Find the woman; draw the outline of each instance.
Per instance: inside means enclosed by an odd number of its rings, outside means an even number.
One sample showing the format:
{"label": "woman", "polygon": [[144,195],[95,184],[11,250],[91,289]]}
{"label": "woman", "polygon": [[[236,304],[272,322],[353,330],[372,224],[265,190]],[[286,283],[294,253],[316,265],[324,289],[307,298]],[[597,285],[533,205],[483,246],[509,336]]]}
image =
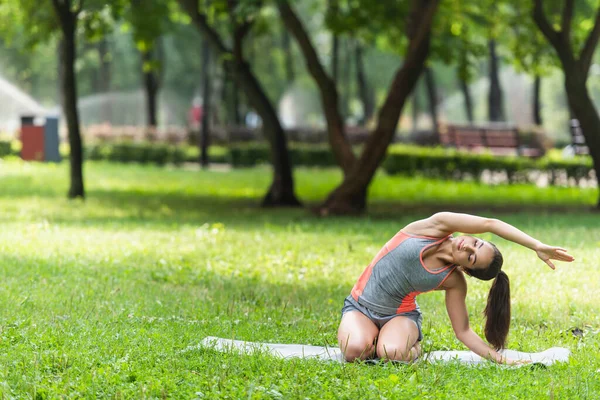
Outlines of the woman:
{"label": "woman", "polygon": [[[489,242],[470,236],[451,236],[455,232],[474,234],[489,232],[531,249],[554,270],[554,265],[551,260],[570,261],[575,260],[565,249],[546,245],[508,224],[499,220],[464,214],[442,212],[425,219],[410,223],[391,239],[379,252],[363,273],[345,301],[338,333],[338,343],[347,361],[377,357],[388,360],[415,361],[420,354],[422,316],[414,298],[419,294],[433,290],[445,290],[446,306],[456,337],[472,351],[480,356],[499,363],[514,363],[495,351],[504,347],[510,324],[510,292],[508,276],[501,270],[503,259],[496,246]],[[485,336],[493,348],[489,347],[469,326],[468,315],[465,303],[467,286],[464,274],[484,280],[495,279],[490,290],[484,313],[486,318]]]}

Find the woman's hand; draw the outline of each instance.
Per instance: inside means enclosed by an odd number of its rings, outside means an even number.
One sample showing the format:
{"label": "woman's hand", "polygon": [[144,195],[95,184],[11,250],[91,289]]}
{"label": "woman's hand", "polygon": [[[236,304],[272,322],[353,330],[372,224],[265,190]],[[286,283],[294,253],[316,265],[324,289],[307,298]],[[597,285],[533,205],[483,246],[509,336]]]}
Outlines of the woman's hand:
{"label": "woman's hand", "polygon": [[535,249],[536,253],[540,259],[546,263],[550,268],[555,269],[555,265],[549,260],[556,260],[561,261],[570,262],[574,261],[574,257],[567,253],[565,249],[558,247],[551,246],[540,243]]}

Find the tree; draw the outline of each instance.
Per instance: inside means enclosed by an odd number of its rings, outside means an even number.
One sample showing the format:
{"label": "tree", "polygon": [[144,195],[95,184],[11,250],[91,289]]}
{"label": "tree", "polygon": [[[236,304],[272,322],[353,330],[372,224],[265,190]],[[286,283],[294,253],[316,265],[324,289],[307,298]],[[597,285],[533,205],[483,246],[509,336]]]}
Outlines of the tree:
{"label": "tree", "polygon": [[[600,118],[586,86],[593,55],[597,46],[600,35],[600,6],[590,7],[587,3],[579,2],[580,20],[586,21],[576,26],[587,28],[583,31],[573,32],[573,22],[576,10],[574,0],[566,0],[560,12],[550,12],[551,20],[547,13],[550,7],[541,0],[534,0],[532,11],[533,19],[540,30],[554,49],[560,61],[564,74],[565,79],[564,83],[570,108],[580,123],[584,137],[593,161],[596,176],[600,176]],[[600,212],[600,196],[595,208]],[[589,15],[596,15],[592,20]],[[556,23],[550,21],[560,21]]]}
{"label": "tree", "polygon": [[537,74],[534,77],[533,91],[532,110],[533,119],[535,124],[539,126],[543,124],[541,113],[541,102],[540,98],[541,94],[541,76]]}
{"label": "tree", "polygon": [[[245,13],[253,14],[256,10],[250,5],[249,9],[244,8],[249,3],[239,4],[234,1],[215,1],[208,9],[200,7],[197,0],[178,0],[181,7],[191,18],[192,22],[210,44],[214,53],[223,60],[228,68],[233,72],[234,78],[262,119],[263,129],[270,146],[273,169],[273,181],[267,193],[262,202],[263,206],[299,206],[300,204],[294,192],[294,183],[291,162],[288,150],[286,137],[276,112],[274,108],[243,54],[243,41],[253,25],[250,18],[244,18]],[[226,16],[229,20],[232,48],[228,47],[217,29],[211,25],[207,11],[213,15],[220,12],[220,17]]]}
{"label": "tree", "polygon": [[[354,156],[351,146],[346,137],[344,126],[339,109],[337,88],[333,79],[329,77],[319,59],[314,47],[301,22],[287,1],[278,1],[280,13],[284,22],[299,44],[309,70],[320,90],[322,103],[328,126],[329,141],[336,161],[344,173],[344,181],[333,190],[319,209],[320,215],[356,213],[364,211],[366,204],[367,189],[393,138],[403,106],[423,70],[429,51],[433,19],[439,2],[433,0],[413,0],[408,15],[407,32],[408,42],[403,65],[398,69],[392,82],[385,101],[379,112],[377,126],[371,133],[358,159]],[[383,19],[392,25],[391,17],[395,20],[398,14],[393,11],[404,12],[403,4],[395,4],[400,10],[390,10],[390,4],[369,3],[369,7],[365,4],[347,4],[356,14],[352,15],[353,21],[362,20],[366,24],[372,23],[376,25]]]}
{"label": "tree", "polygon": [[425,67],[425,79],[428,99],[431,119],[432,119],[432,130],[436,137],[438,136],[438,126],[437,103],[437,91],[436,89],[434,73],[431,67]]}
{"label": "tree", "polygon": [[162,35],[173,27],[169,17],[170,12],[168,1],[131,0],[130,2],[125,2],[123,15],[132,26],[134,40],[141,57],[141,68],[143,85],[146,95],[147,126],[155,128],[158,124],[158,96],[161,85],[164,68],[164,51],[162,41]]}
{"label": "tree", "polygon": [[508,2],[502,14],[498,17],[506,23],[502,33],[502,43],[510,50],[507,54],[510,58],[515,69],[520,72],[526,72],[533,77],[531,109],[534,123],[540,127],[543,121],[541,111],[542,107],[541,86],[542,79],[555,69],[560,67],[560,63],[557,58],[554,50],[542,33],[537,27],[531,15],[531,4]]}
{"label": "tree", "polygon": [[319,89],[324,112],[327,123],[329,142],[336,161],[346,175],[350,171],[356,159],[347,139],[343,119],[339,107],[339,97],[336,85],[335,78],[336,73],[334,69],[331,77],[326,71],[323,65],[320,61],[317,53],[305,28],[293,9],[287,1],[280,1],[278,5],[280,13],[286,27],[296,39],[303,55],[309,72],[314,79]]}
{"label": "tree", "polygon": [[460,73],[457,73],[458,77],[460,89],[463,95],[465,111],[465,114],[469,123],[473,123],[474,119],[473,110],[472,98],[468,82],[466,78],[462,77]]}
{"label": "tree", "polygon": [[76,50],[76,33],[78,18],[82,8],[82,1],[75,5],[73,0],[52,0],[53,8],[57,16],[62,34],[60,50],[60,78],[62,94],[63,111],[65,115],[67,124],[70,150],[70,187],[68,193],[69,198],[85,197],[83,174],[83,153],[77,105],[77,81],[75,72]]}
{"label": "tree", "polygon": [[60,96],[66,121],[70,150],[70,184],[68,194],[69,198],[85,198],[83,174],[83,158],[82,143],[77,106],[77,77],[75,71],[75,63],[77,59],[77,39],[82,33],[89,37],[98,36],[110,23],[112,12],[105,12],[111,8],[112,2],[96,0],[53,0],[49,2],[41,2],[30,0],[5,0],[2,4],[3,10],[13,23],[0,27],[0,31],[8,37],[20,36],[22,45],[30,50],[58,36],[59,48],[59,68]]}
{"label": "tree", "polygon": [[374,102],[372,88],[370,87],[364,72],[363,46],[358,39],[355,43],[355,58],[356,80],[359,97],[362,103],[363,111],[361,122],[363,124],[367,123],[372,117],[374,110]]}
{"label": "tree", "polygon": [[491,121],[505,121],[506,119],[504,111],[503,99],[503,95],[499,77],[499,61],[496,49],[496,43],[495,39],[491,39],[488,41],[489,55],[489,64],[488,69],[489,73],[490,87],[488,98],[488,119]]}

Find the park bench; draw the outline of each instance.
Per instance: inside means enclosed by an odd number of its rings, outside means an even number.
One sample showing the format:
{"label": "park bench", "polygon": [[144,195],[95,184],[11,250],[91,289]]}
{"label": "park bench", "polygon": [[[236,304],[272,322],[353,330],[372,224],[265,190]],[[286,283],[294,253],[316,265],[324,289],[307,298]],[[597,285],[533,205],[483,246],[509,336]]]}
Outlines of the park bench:
{"label": "park bench", "polygon": [[442,145],[472,152],[489,152],[496,155],[516,155],[528,157],[541,157],[545,152],[542,147],[528,146],[522,143],[518,130],[516,128],[503,125],[489,125],[485,126],[467,125],[459,125],[449,124],[440,128],[440,142]]}

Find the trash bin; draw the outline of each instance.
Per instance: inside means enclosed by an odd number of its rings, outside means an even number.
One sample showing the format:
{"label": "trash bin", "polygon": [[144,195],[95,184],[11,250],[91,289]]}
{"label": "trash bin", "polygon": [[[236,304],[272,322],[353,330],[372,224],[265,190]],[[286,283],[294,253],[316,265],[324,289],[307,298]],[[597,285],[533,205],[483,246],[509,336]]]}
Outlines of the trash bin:
{"label": "trash bin", "polygon": [[21,117],[21,133],[20,137],[22,145],[21,154],[22,159],[28,161],[43,161],[60,162],[58,127],[58,117],[37,118],[29,115]]}

